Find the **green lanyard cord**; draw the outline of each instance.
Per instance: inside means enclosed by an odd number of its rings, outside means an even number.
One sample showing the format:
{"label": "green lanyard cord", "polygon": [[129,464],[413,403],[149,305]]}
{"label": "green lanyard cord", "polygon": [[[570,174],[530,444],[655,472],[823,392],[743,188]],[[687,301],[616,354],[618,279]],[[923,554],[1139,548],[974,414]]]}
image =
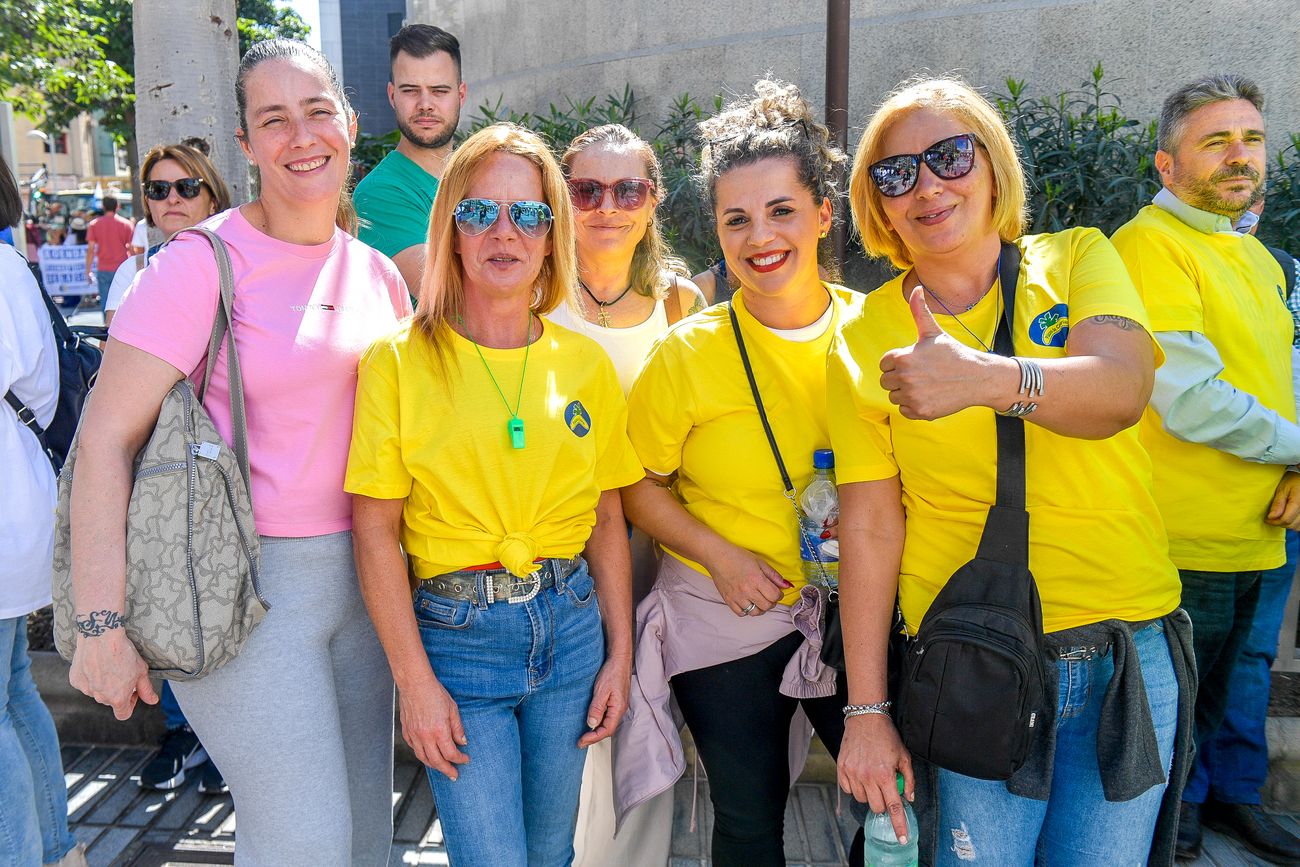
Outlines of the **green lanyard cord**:
{"label": "green lanyard cord", "polygon": [[519,411],[522,405],[522,394],[531,344],[533,340],[533,315],[530,309],[528,315],[528,332],[524,358],[515,405],[512,409],[502,389],[484,356],[479,345],[461,316],[457,314],[457,322],[464,328],[466,336],[474,346],[484,367],[510,415],[508,428],[514,448],[523,448],[523,424],[519,417]]}

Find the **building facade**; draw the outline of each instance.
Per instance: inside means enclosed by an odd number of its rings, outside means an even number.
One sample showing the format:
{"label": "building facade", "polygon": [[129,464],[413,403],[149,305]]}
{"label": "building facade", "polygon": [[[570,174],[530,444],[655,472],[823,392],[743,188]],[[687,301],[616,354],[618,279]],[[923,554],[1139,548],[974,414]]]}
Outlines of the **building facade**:
{"label": "building facade", "polygon": [[[869,114],[895,85],[919,73],[956,73],[991,93],[1003,93],[1007,78],[1025,79],[1031,95],[1051,95],[1080,87],[1098,61],[1104,66],[1106,84],[1130,116],[1154,119],[1164,94],[1184,81],[1210,72],[1235,71],[1256,79],[1267,95],[1266,117],[1274,150],[1289,143],[1289,133],[1300,132],[1300,20],[1293,0],[986,0],[850,0],[850,141],[854,143]],[[531,0],[407,0],[407,20],[439,24],[462,40],[469,109],[499,98],[516,111],[545,110],[550,102],[621,93],[628,83],[636,92],[639,115],[650,129],[670,100],[686,91],[707,107],[715,94],[744,93],[757,77],[770,74],[797,84],[815,105],[824,103],[826,0],[756,3],[751,0]]]}

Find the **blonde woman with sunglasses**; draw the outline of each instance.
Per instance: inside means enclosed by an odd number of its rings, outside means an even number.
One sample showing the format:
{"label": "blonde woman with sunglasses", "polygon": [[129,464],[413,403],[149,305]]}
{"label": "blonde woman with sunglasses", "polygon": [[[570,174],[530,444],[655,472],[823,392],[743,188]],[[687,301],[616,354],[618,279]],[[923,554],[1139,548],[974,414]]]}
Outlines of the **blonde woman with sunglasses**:
{"label": "blonde woman with sunglasses", "polygon": [[[418,312],[394,334],[374,344],[360,364],[356,417],[345,489],[352,492],[361,588],[398,685],[403,736],[426,766],[453,864],[566,865],[570,860],[585,750],[614,733],[625,711],[631,668],[630,559],[618,489],[643,477],[626,434],[626,406],[613,366],[597,344],[542,319],[564,300],[576,277],[571,207],[560,167],[539,137],[517,126],[497,123],[471,136],[450,158],[432,211]],[[406,557],[417,586],[413,605]]]}
{"label": "blonde woman with sunglasses", "polygon": [[[1025,183],[1012,139],[993,105],[961,81],[924,79],[892,94],[868,122],[849,182],[852,211],[869,253],[888,258],[903,273],[868,296],[863,315],[845,327],[828,363],[828,405],[840,496],[840,588],[849,690],[845,735],[838,761],[840,786],[876,811],[890,811],[898,834],[906,833],[894,774],[902,772],[909,797],[914,792],[912,763],[887,712],[886,640],[896,595],[912,636],[948,577],[975,556],[997,484],[996,412],[1024,418],[1029,563],[1041,597],[1047,703],[1028,762],[1008,781],[977,779],[941,767],[917,789],[938,801],[920,804],[921,850],[948,867],[974,860],[1008,866],[1148,863],[1170,863],[1151,847],[1159,813],[1178,803],[1184,764],[1172,766],[1186,669],[1185,615],[1177,616],[1179,584],[1151,492],[1151,465],[1133,427],[1147,403],[1160,354],[1132,281],[1110,242],[1095,228],[1025,236]],[[998,278],[1000,257],[1020,261],[1012,315],[1013,359],[990,351],[1005,310]],[[1032,372],[1032,395],[1022,385],[1023,370]],[[962,686],[978,696],[979,682]]]}
{"label": "blonde woman with sunglasses", "polygon": [[659,161],[650,145],[621,124],[609,124],[586,131],[573,140],[561,158],[574,208],[578,282],[568,300],[548,316],[555,322],[592,338],[609,352],[626,394],[653,342],[680,319],[705,307],[702,293],[687,277],[684,263],[672,255],[662,235],[657,214],[663,182]]}
{"label": "blonde woman with sunglasses", "polygon": [[[547,316],[549,320],[593,339],[609,354],[626,395],[652,345],[675,323],[705,306],[701,293],[686,275],[685,263],[673,257],[661,233],[657,212],[663,181],[659,162],[652,147],[625,126],[611,123],[588,130],[574,138],[561,158],[574,210],[578,279],[567,299]],[[575,866],[590,867],[605,865],[658,867],[667,861],[670,848],[673,800],[669,790],[628,818],[616,839],[614,833],[611,744],[607,739],[588,750],[575,841]],[[633,562],[633,602],[640,602],[653,582],[659,559],[653,543],[643,532],[633,531],[630,540]]]}

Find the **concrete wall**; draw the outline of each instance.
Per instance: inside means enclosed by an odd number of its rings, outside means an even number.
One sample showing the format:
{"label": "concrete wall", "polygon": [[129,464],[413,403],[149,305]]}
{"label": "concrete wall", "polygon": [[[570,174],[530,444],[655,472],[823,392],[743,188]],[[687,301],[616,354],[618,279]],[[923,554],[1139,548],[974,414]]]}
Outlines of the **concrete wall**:
{"label": "concrete wall", "polygon": [[[1103,62],[1109,87],[1133,116],[1153,118],[1165,93],[1185,80],[1211,71],[1235,71],[1255,77],[1269,98],[1266,115],[1273,150],[1287,143],[1290,131],[1300,132],[1300,13],[1293,0],[851,0],[850,126],[860,130],[873,108],[898,81],[920,72],[959,72],[974,83],[1001,93],[1006,77],[1025,79],[1035,94],[1052,94],[1081,85],[1097,60]],[[767,70],[798,84],[816,106],[824,102],[825,3],[821,0],[790,0],[780,3],[728,0],[407,0],[408,20],[445,26],[461,38],[470,107],[500,97],[515,110],[535,110],[565,98],[620,93],[627,82],[637,93],[643,128],[651,129],[667,101],[684,91],[705,99],[722,91],[743,92]]]}
{"label": "concrete wall", "polygon": [[358,113],[360,131],[380,136],[395,128],[395,119],[387,98],[386,88],[389,77],[389,40],[401,27],[405,14],[405,0],[342,0],[337,4],[342,62],[342,78],[354,108]]}

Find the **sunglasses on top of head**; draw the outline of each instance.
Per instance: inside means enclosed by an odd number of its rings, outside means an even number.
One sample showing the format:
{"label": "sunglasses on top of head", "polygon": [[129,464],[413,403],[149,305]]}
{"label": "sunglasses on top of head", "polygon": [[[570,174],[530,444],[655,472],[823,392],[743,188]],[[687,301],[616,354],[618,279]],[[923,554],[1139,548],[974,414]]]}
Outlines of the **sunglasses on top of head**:
{"label": "sunglasses on top of head", "polygon": [[936,142],[919,154],[901,154],[890,156],[876,162],[869,167],[870,175],[881,195],[891,198],[901,196],[912,190],[918,181],[920,165],[924,163],[938,178],[949,180],[963,177],[973,169],[977,139],[973,133],[964,133]]}
{"label": "sunglasses on top of head", "polygon": [[653,182],[645,178],[626,178],[607,184],[594,179],[580,178],[568,180],[568,186],[574,206],[580,211],[590,211],[599,208],[605,200],[606,193],[609,192],[615,207],[621,210],[635,210],[641,208],[656,189]]}
{"label": "sunglasses on top of head", "polygon": [[504,208],[514,226],[523,234],[532,238],[541,238],[547,235],[551,228],[553,220],[551,208],[546,203],[535,201],[500,202],[481,198],[467,198],[458,203],[453,213],[456,228],[463,234],[474,237],[485,232],[495,224]]}
{"label": "sunglasses on top of head", "polygon": [[202,191],[205,182],[202,178],[187,177],[175,181],[153,180],[145,181],[142,185],[142,190],[146,198],[156,201],[163,201],[169,197],[173,185],[181,197],[185,199],[192,199],[198,196]]}

